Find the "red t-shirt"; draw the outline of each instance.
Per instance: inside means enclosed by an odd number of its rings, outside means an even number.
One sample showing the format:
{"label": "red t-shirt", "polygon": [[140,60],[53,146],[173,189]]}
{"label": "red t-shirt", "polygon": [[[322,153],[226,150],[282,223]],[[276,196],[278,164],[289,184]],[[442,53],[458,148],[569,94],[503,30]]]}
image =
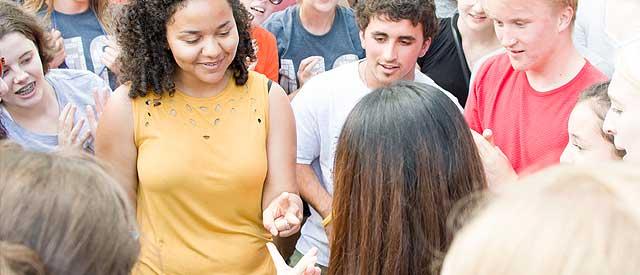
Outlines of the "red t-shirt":
{"label": "red t-shirt", "polygon": [[575,78],[558,88],[547,92],[537,92],[530,86],[525,72],[513,70],[507,54],[500,54],[487,60],[479,70],[471,88],[465,108],[464,115],[467,122],[472,129],[480,133],[485,129],[492,129],[494,136],[494,142],[507,156],[516,172],[536,170],[558,162],[561,154],[568,141],[567,124],[569,115],[576,103],[581,92],[595,83],[604,81],[608,78],[588,62],[584,66]]}
{"label": "red t-shirt", "polygon": [[279,76],[279,61],[276,38],[267,30],[259,26],[253,26],[251,29],[251,37],[256,40],[258,50],[256,54],[257,58],[257,63],[254,69],[255,71],[263,74],[273,81],[278,82]]}

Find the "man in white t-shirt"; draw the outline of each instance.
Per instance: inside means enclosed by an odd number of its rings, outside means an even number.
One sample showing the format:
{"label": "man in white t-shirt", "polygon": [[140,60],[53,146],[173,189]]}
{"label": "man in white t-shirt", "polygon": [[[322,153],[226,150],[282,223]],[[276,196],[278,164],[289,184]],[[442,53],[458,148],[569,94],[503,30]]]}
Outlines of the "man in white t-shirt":
{"label": "man in white t-shirt", "polygon": [[324,229],[321,221],[331,213],[333,186],[332,174],[337,139],[348,114],[361,98],[376,88],[388,85],[398,80],[412,80],[432,85],[438,88],[461,108],[455,97],[435,84],[433,80],[415,69],[417,59],[426,53],[433,37],[438,30],[433,1],[399,0],[368,0],[356,7],[356,14],[359,26],[362,46],[366,51],[366,59],[344,65],[319,75],[308,81],[293,100],[292,105],[296,120],[297,138],[297,181],[300,193],[311,206],[311,215],[304,225],[294,254],[291,259],[291,264],[295,264],[303,254],[313,247],[319,247],[318,262],[324,273],[329,263],[329,251],[327,233],[331,234],[331,223]]}

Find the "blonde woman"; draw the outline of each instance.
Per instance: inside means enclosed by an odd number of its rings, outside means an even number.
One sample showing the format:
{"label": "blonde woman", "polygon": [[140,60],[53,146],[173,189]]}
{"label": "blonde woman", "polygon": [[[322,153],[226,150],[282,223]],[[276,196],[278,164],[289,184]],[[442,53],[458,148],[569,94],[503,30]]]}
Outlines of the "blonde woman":
{"label": "blonde woman", "polygon": [[53,37],[52,46],[56,51],[55,58],[49,65],[53,68],[68,68],[80,70],[88,70],[97,74],[107,82],[113,90],[117,87],[116,78],[121,68],[116,60],[119,55],[120,50],[115,41],[111,36],[115,30],[112,21],[112,13],[109,0],[25,0],[23,6],[28,11],[36,14],[44,20],[45,24],[49,26]]}
{"label": "blonde woman", "polygon": [[619,54],[619,58],[616,64],[616,69],[613,75],[608,93],[611,100],[611,107],[605,118],[603,130],[614,137],[614,143],[617,148],[626,150],[627,154],[625,155],[624,160],[629,162],[640,163],[640,67],[637,66],[640,61],[640,41],[632,44],[622,49]]}
{"label": "blonde woman", "polygon": [[627,164],[618,162],[595,166],[558,166],[523,179],[519,184],[509,185],[498,195],[488,200],[456,237],[444,261],[441,275],[531,275],[535,274],[556,275],[575,275],[640,274],[640,213],[640,171]]}

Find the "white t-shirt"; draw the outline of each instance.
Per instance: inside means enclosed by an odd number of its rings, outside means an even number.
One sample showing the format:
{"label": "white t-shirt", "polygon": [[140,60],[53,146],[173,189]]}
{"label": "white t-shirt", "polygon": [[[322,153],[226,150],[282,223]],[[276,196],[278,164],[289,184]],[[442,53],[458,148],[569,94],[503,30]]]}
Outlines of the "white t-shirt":
{"label": "white t-shirt", "polygon": [[[296,120],[297,142],[297,164],[311,164],[323,187],[331,194],[333,193],[333,172],[334,156],[338,139],[343,125],[348,115],[362,97],[372,91],[360,78],[357,65],[365,59],[357,62],[350,63],[317,75],[306,83],[291,103]],[[305,253],[313,247],[319,248],[318,259],[318,264],[328,267],[329,257],[329,252],[327,236],[321,223],[322,219],[318,212],[311,208],[311,214],[301,230],[301,236],[296,246],[297,251]],[[415,75],[415,81],[431,85],[438,88],[444,93],[462,110],[457,100],[454,96],[437,85],[431,78],[416,70]]]}

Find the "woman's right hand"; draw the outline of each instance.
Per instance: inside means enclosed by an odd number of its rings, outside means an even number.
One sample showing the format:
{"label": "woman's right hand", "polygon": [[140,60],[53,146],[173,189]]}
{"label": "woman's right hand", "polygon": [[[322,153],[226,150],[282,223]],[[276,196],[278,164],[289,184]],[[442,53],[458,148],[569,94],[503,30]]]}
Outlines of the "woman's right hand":
{"label": "woman's right hand", "polygon": [[315,264],[317,260],[317,248],[313,248],[307,252],[297,264],[293,267],[288,266],[284,260],[276,247],[273,243],[269,242],[267,245],[268,250],[273,261],[276,267],[277,275],[320,275],[321,273],[320,268],[316,267]]}
{"label": "woman's right hand", "polygon": [[67,104],[62,111],[59,116],[58,121],[58,148],[67,148],[78,149],[82,150],[84,143],[88,140],[91,135],[91,131],[87,131],[80,133],[85,123],[85,119],[80,119],[76,124],[74,121],[77,108],[71,104]]}

